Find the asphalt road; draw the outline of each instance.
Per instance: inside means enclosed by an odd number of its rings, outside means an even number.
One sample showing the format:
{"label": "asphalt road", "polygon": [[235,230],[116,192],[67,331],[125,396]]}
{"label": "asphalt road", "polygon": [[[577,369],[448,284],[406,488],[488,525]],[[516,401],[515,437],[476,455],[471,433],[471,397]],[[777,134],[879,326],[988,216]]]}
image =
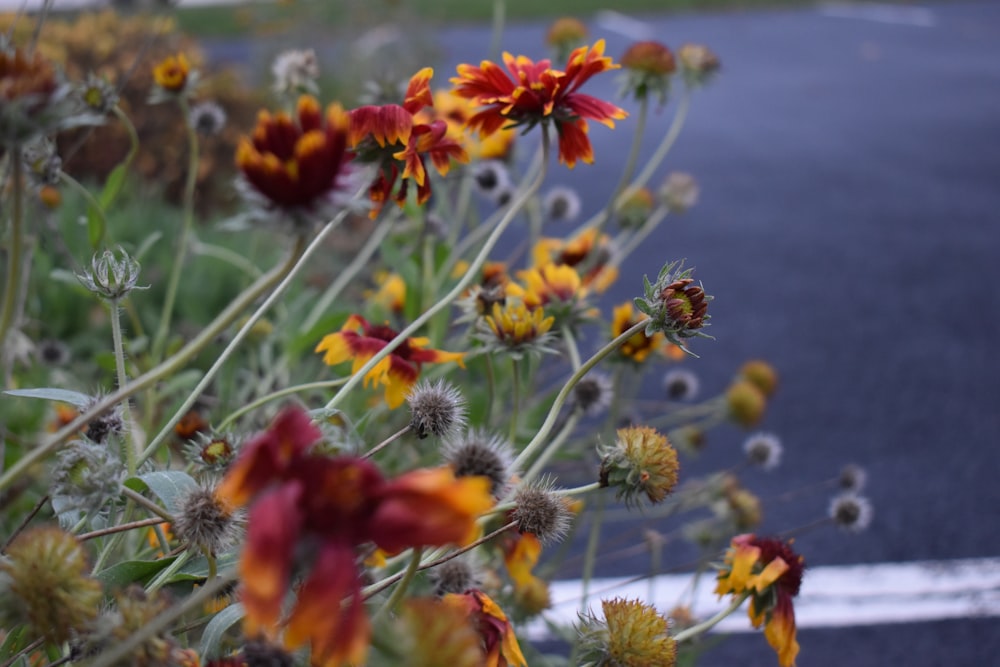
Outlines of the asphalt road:
{"label": "asphalt road", "polygon": [[[1000,267],[1000,2],[959,2],[932,4],[928,13],[847,17],[816,9],[643,19],[640,26],[669,46],[701,41],[718,52],[725,70],[709,88],[697,94],[687,125],[665,168],[694,173],[702,186],[702,202],[686,216],[669,221],[632,261],[608,299],[616,303],[639,293],[642,273],[654,274],[666,259],[686,257],[715,299],[712,306],[714,342],[700,341],[695,363],[705,393],[721,391],[744,358],[770,359],[781,373],[782,385],[762,427],[779,434],[785,444],[783,466],[773,473],[746,474],[746,483],[764,496],[830,477],[847,461],[867,467],[876,517],[869,532],[850,538],[831,530],[806,533],[797,543],[811,566],[999,556],[1000,377],[995,348],[1000,332],[996,283]],[[800,665],[989,665],[1000,655],[1000,622],[988,619],[802,631]],[[587,213],[604,204],[626,157],[629,125],[612,132],[596,125],[591,132],[598,164],[555,169],[550,180],[578,188]],[[479,62],[490,39],[487,28],[471,27],[445,31],[437,42],[445,55],[438,83],[460,62]],[[819,494],[768,507],[763,533],[810,523],[825,513],[827,496]],[[711,653],[706,665],[772,665],[776,661],[761,636],[739,635]],[[706,455],[684,467],[691,475],[731,462],[743,439],[736,429],[714,431]],[[511,25],[503,48],[540,58],[545,25]],[[592,34],[607,37],[609,54],[619,57],[632,39],[592,25]],[[603,574],[643,573],[647,560],[619,560]],[[612,77],[594,79],[585,92],[609,98],[616,89]],[[665,131],[672,109],[653,117],[651,135]],[[607,529],[609,538],[626,525]]]}

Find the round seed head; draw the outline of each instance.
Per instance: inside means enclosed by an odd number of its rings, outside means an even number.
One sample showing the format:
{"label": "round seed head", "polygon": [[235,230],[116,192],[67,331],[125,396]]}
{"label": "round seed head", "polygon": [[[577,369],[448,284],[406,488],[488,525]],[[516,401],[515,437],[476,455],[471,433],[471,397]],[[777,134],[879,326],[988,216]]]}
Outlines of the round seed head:
{"label": "round seed head", "polygon": [[51,339],[47,339],[39,342],[36,351],[39,361],[48,366],[53,366],[53,367],[66,365],[70,361],[71,355],[69,347],[62,341]]}
{"label": "round seed head", "polygon": [[204,136],[213,136],[219,134],[224,128],[226,121],[226,114],[222,107],[215,102],[207,101],[195,105],[191,108],[189,120],[190,125],[195,131]]}
{"label": "round seed head", "polygon": [[408,395],[407,399],[411,412],[411,427],[416,434],[421,439],[431,435],[442,437],[464,426],[466,420],[465,399],[457,388],[443,380],[432,383],[425,380],[417,384]]}
{"label": "round seed head", "polygon": [[458,557],[445,562],[430,571],[429,578],[434,587],[434,594],[439,597],[449,593],[461,594],[470,589],[480,587],[481,579],[477,565],[470,557]]}
{"label": "round seed head", "polygon": [[746,428],[750,428],[758,424],[762,418],[767,404],[767,399],[757,386],[746,380],[736,380],[727,390],[725,396],[730,418],[736,423]]}
{"label": "round seed head", "polygon": [[504,164],[497,160],[485,160],[477,163],[473,168],[472,175],[477,189],[481,194],[494,199],[496,194],[511,187],[509,172]]}
{"label": "round seed head", "polygon": [[867,498],[849,492],[834,497],[831,501],[829,509],[829,515],[836,525],[847,532],[858,533],[868,528],[873,518],[873,507]]}
{"label": "round seed head", "polygon": [[591,613],[584,615],[579,630],[582,653],[581,660],[592,664],[637,667],[673,667],[676,663],[676,644],[668,632],[668,620],[659,614],[655,608],[638,600],[615,599],[602,601],[604,616],[603,622]]}
{"label": "round seed head", "polygon": [[778,467],[783,452],[783,448],[779,438],[771,433],[760,432],[749,436],[743,444],[743,448],[749,462],[754,465],[769,471]]}
{"label": "round seed head", "polygon": [[592,417],[599,415],[604,412],[611,403],[613,387],[610,377],[602,373],[592,372],[579,381],[573,389],[573,398],[576,406],[585,416]]}
{"label": "round seed head", "polygon": [[741,368],[738,375],[752,384],[762,392],[766,397],[770,397],[775,392],[778,382],[778,376],[777,372],[772,365],[765,361],[761,360],[749,360]]}
{"label": "round seed head", "polygon": [[856,464],[847,464],[841,471],[838,481],[838,486],[846,492],[858,493],[863,490],[867,482],[867,473],[864,468]]}
{"label": "round seed head", "polygon": [[579,195],[571,188],[558,186],[550,189],[543,199],[543,209],[548,219],[552,221],[572,221],[579,216],[582,206]]}
{"label": "round seed head", "polygon": [[445,461],[453,468],[456,477],[471,476],[483,476],[490,479],[492,496],[497,497],[503,494],[514,472],[512,468],[513,458],[512,448],[508,442],[499,436],[490,434],[482,430],[471,430],[462,437],[453,437],[446,442],[443,451]]}
{"label": "round seed head", "polygon": [[665,390],[668,398],[673,401],[685,401],[694,399],[697,396],[700,384],[697,376],[693,373],[684,369],[672,369],[664,375],[663,384]]}
{"label": "round seed head", "polygon": [[600,474],[601,485],[605,487],[612,486],[616,488],[618,498],[623,499],[628,506],[637,505],[642,494],[653,504],[661,502],[675,489],[678,480],[679,466],[677,453],[666,437],[653,428],[642,426],[631,426],[617,430],[616,442],[612,446],[599,448],[602,459]]}
{"label": "round seed head", "polygon": [[200,486],[191,491],[180,503],[172,528],[176,536],[193,548],[215,554],[223,553],[237,543],[242,527],[243,514],[215,494],[214,489]]}
{"label": "round seed head", "polygon": [[522,485],[515,494],[514,499],[516,506],[511,513],[511,518],[516,524],[518,532],[534,534],[543,545],[560,541],[567,533],[572,519],[572,515],[565,501],[553,492],[551,485],[547,481],[534,485]]}

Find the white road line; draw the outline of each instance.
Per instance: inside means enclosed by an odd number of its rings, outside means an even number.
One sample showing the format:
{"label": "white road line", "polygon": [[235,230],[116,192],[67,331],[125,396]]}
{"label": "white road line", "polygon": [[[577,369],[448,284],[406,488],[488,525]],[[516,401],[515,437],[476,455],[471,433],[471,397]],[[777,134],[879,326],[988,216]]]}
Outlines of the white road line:
{"label": "white road line", "polygon": [[[957,618],[1000,616],[1000,557],[941,561],[924,561],[807,568],[800,594],[795,602],[797,625],[801,628],[823,628],[928,621]],[[726,600],[721,600],[713,593],[714,581],[710,575],[704,576],[694,596],[690,596],[691,575],[662,575],[649,580],[634,582],[627,578],[594,579],[591,583],[588,607],[599,614],[601,598],[623,597],[651,602],[664,613],[683,600],[699,618],[707,618],[725,607]],[[576,622],[581,606],[582,587],[579,580],[553,581],[551,588],[552,607],[544,617],[560,626]],[[716,627],[721,632],[747,632],[753,630],[744,612],[737,612]],[[537,621],[517,630],[535,640],[550,637],[545,621]]]}
{"label": "white road line", "polygon": [[876,3],[828,2],[819,5],[819,13],[827,17],[851,19],[898,25],[927,28],[933,27],[937,25],[936,15],[929,9],[920,7],[909,7]]}

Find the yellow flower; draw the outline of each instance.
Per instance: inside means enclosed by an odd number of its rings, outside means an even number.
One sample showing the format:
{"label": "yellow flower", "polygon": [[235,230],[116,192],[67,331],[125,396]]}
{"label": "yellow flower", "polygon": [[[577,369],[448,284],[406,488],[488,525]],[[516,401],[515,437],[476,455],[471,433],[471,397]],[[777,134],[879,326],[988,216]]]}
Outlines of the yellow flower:
{"label": "yellow flower", "polygon": [[377,271],[374,278],[379,289],[366,291],[364,295],[366,299],[377,304],[387,310],[397,314],[402,312],[405,304],[406,294],[406,284],[401,275],[397,273],[384,271]]}
{"label": "yellow flower", "polygon": [[153,73],[155,83],[166,91],[177,93],[183,91],[187,83],[190,72],[190,64],[183,52],[167,57],[155,66]]}
{"label": "yellow flower", "polygon": [[486,594],[476,589],[472,589],[462,594],[446,594],[441,601],[447,606],[463,610],[473,623],[473,627],[478,631],[485,654],[484,667],[527,667],[527,663],[521,651],[514,631],[502,609]]}
{"label": "yellow flower", "polygon": [[676,451],[666,437],[651,427],[637,427],[633,426],[618,430],[615,444],[601,449],[602,461],[600,474],[602,486],[614,486],[618,488],[618,498],[624,498],[627,505],[637,504],[635,497],[644,493],[651,503],[659,503],[675,489],[678,479],[679,464]]}
{"label": "yellow flower", "polygon": [[509,299],[506,304],[494,303],[491,314],[485,316],[485,321],[492,335],[492,341],[517,354],[534,348],[537,352],[542,350],[555,320],[553,316],[547,316],[542,308],[529,309],[522,300]]}
{"label": "yellow flower", "polygon": [[568,240],[553,238],[542,238],[532,250],[533,263],[536,267],[551,263],[582,268],[585,262],[591,262],[592,266],[581,278],[583,284],[601,294],[618,278],[618,269],[612,264],[613,248],[610,237],[604,234],[598,238],[596,229],[590,228]]}
{"label": "yellow flower", "polygon": [[417,115],[426,122],[434,120],[444,120],[447,124],[447,136],[455,140],[463,146],[471,159],[486,160],[494,159],[503,160],[510,156],[517,133],[514,129],[500,131],[485,137],[467,129],[466,125],[468,121],[476,112],[477,107],[471,101],[461,97],[448,90],[437,90],[433,96],[433,108],[427,107]]}
{"label": "yellow flower", "polygon": [[[638,363],[642,363],[655,351],[663,346],[665,340],[664,335],[658,332],[649,337],[642,331],[634,334],[619,347],[619,354]],[[647,319],[646,315],[635,311],[632,302],[626,302],[614,308],[611,329],[611,335],[614,339],[636,324]]]}

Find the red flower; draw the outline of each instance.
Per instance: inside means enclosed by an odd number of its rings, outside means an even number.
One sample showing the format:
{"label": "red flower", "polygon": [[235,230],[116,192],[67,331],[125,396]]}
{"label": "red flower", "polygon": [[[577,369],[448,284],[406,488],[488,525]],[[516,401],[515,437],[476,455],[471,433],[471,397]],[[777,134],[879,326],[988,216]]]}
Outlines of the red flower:
{"label": "red flower", "polygon": [[283,112],[272,114],[263,109],[259,114],[256,128],[250,138],[244,137],[239,144],[236,155],[236,163],[249,184],[275,206],[286,210],[300,208],[312,209],[336,192],[341,187],[351,155],[347,150],[348,128],[348,115],[339,105],[331,104],[323,115],[317,99],[304,94],[298,101],[296,119]]}
{"label": "red flower", "polygon": [[[385,399],[390,408],[394,409],[403,403],[406,396],[417,380],[423,363],[442,363],[454,361],[464,368],[463,353],[454,353],[426,348],[429,343],[428,338],[409,338],[365,375],[365,386],[380,384],[386,386]],[[325,336],[315,348],[315,352],[324,352],[324,363],[332,366],[353,359],[352,373],[356,373],[366,363],[396,337],[398,332],[386,325],[373,325],[359,315],[351,315],[339,331]]]}
{"label": "red flower", "polygon": [[468,119],[469,127],[478,128],[482,135],[490,135],[508,124],[533,126],[541,122],[554,122],[559,136],[559,160],[572,168],[578,159],[591,164],[594,159],[592,147],[587,136],[587,118],[613,128],[615,120],[626,118],[627,114],[623,109],[597,98],[577,92],[578,88],[595,74],[618,67],[611,58],[603,56],[605,43],[600,39],[593,47],[581,47],[571,52],[565,72],[553,69],[548,59],[536,63],[523,55],[515,57],[505,51],[503,58],[507,73],[498,64],[483,60],[479,67],[463,64],[457,67],[458,77],[451,79],[457,95],[471,99],[485,108]]}
{"label": "red flower", "polygon": [[425,67],[411,78],[402,105],[392,104],[363,106],[350,111],[350,145],[357,152],[359,161],[379,164],[379,173],[369,190],[370,198],[374,205],[369,217],[375,218],[391,195],[397,180],[403,180],[393,199],[401,206],[405,203],[410,179],[417,184],[417,203],[424,204],[430,198],[431,188],[424,162],[424,155],[429,156],[438,172],[443,176],[448,173],[452,159],[462,162],[468,162],[468,154],[457,141],[447,136],[448,125],[443,119],[425,123],[419,122],[414,116],[426,107],[434,106],[429,84],[434,70]]}
{"label": "red flower", "polygon": [[[309,642],[314,664],[333,667],[346,663],[363,665],[371,628],[361,598],[361,582],[355,565],[357,546],[371,542],[384,551],[395,552],[411,547],[469,543],[476,534],[476,518],[492,506],[488,479],[477,477],[456,478],[450,469],[417,470],[388,481],[371,462],[350,456],[328,457],[310,451],[321,435],[306,413],[294,407],[279,414],[269,429],[249,442],[218,488],[218,496],[236,506],[256,497],[251,508],[246,545],[240,563],[246,634],[253,636],[260,632],[273,638],[282,619],[282,605],[295,571],[310,568],[298,591],[297,601],[286,621],[285,644],[292,649]],[[311,562],[303,560],[305,553],[316,553]],[[308,551],[298,547],[308,543]]]}
{"label": "red flower", "polygon": [[501,608],[486,594],[476,589],[472,589],[462,594],[446,594],[442,600],[444,604],[463,610],[470,618],[481,637],[485,654],[484,667],[527,667],[527,663],[520,649],[516,636],[510,623]]}

